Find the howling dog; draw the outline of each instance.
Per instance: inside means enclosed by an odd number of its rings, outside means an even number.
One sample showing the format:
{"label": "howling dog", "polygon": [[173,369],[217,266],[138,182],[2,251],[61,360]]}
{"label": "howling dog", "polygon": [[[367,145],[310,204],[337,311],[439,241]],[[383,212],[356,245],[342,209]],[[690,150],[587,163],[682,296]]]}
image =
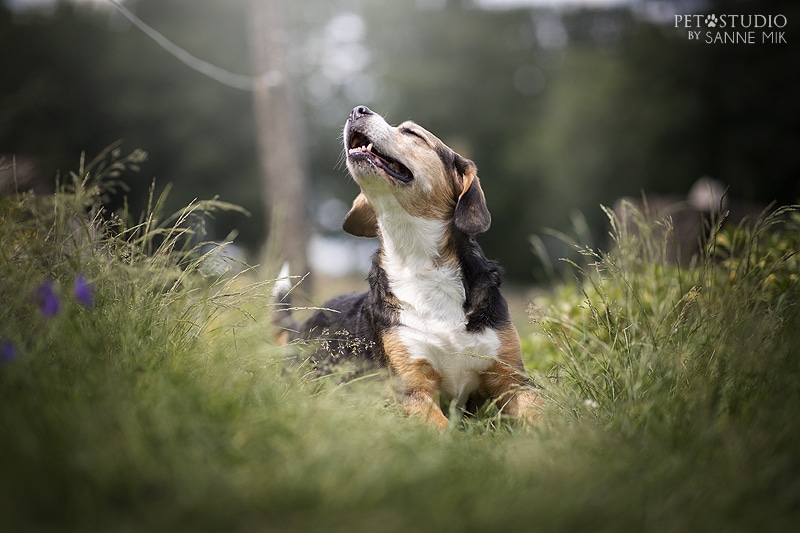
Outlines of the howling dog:
{"label": "howling dog", "polygon": [[[325,338],[312,361],[319,365],[334,357],[386,366],[398,378],[405,413],[418,416],[443,431],[448,425],[447,411],[494,401],[504,415],[531,420],[539,410],[542,402],[523,366],[519,337],[499,288],[501,283],[499,265],[487,259],[473,236],[488,230],[491,219],[474,163],[453,151],[435,136],[412,121],[394,127],[364,105],[352,110],[344,128],[344,146],[347,170],[361,189],[343,223],[343,230],[358,237],[378,237],[381,245],[373,257],[368,292],[338,296],[327,302],[300,327],[292,322],[286,299],[276,321],[284,329],[281,340]],[[286,297],[288,282],[278,294]]]}

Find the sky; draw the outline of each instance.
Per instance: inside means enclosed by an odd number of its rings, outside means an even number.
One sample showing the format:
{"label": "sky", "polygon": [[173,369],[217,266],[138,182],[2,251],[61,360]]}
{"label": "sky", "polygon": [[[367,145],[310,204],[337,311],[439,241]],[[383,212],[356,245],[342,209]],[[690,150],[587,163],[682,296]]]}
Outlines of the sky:
{"label": "sky", "polygon": [[[528,6],[550,7],[583,6],[610,6],[630,3],[632,0],[476,0],[477,4],[490,8],[503,9],[501,8]],[[40,8],[52,7],[58,0],[0,0],[13,9]],[[92,4],[110,4],[105,0],[70,0],[77,3]],[[424,0],[435,4],[437,0]]]}
{"label": "sky", "polygon": [[497,8],[519,7],[526,6],[549,7],[581,6],[600,7],[628,4],[633,0],[477,0],[478,4],[488,7]]}
{"label": "sky", "polygon": [[[0,0],[0,1],[13,10],[37,8],[42,9],[46,9],[55,5],[60,0]],[[70,0],[76,3],[91,4],[105,4],[110,5],[110,3],[105,0]]]}

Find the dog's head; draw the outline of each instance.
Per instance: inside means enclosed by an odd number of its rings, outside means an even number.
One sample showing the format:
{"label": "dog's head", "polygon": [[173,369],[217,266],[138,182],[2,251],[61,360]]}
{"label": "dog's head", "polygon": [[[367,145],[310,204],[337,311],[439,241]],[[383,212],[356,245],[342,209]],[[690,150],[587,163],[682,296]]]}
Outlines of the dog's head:
{"label": "dog's head", "polygon": [[479,181],[475,164],[452,150],[430,132],[412,122],[405,122],[395,127],[365,106],[357,106],[345,123],[344,136],[346,162],[350,173],[361,189],[343,223],[344,230],[356,236],[373,237],[378,235],[378,218],[399,205],[408,215],[419,218],[451,222],[459,230],[470,235],[484,232],[489,228],[491,219]]}

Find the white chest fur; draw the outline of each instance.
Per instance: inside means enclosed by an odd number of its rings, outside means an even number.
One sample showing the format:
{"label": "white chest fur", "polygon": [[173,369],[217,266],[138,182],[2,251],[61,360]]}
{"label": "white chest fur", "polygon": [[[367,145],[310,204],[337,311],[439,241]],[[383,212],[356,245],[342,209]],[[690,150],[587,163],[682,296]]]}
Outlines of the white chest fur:
{"label": "white chest fur", "polygon": [[[464,311],[465,293],[459,266],[452,264],[440,264],[438,254],[446,228],[445,222],[418,218],[394,211],[398,218],[384,217],[381,223],[384,253],[383,264],[391,290],[401,305],[399,337],[412,359],[425,359],[442,378],[441,391],[461,407],[478,387],[481,373],[496,360],[500,341],[495,331],[490,328],[478,333],[466,331],[467,319]],[[389,229],[382,226],[387,222],[393,224]]]}

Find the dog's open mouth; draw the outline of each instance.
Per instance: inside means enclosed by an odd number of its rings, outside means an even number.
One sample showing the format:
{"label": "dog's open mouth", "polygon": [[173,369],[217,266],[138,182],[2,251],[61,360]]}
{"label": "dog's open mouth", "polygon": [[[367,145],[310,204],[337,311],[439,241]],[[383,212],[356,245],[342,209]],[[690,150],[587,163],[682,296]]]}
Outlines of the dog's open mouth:
{"label": "dog's open mouth", "polygon": [[373,164],[393,178],[403,183],[408,183],[413,181],[414,177],[411,171],[404,165],[398,161],[375,150],[373,143],[363,134],[356,132],[351,133],[348,145],[348,156],[358,158],[370,158]]}

